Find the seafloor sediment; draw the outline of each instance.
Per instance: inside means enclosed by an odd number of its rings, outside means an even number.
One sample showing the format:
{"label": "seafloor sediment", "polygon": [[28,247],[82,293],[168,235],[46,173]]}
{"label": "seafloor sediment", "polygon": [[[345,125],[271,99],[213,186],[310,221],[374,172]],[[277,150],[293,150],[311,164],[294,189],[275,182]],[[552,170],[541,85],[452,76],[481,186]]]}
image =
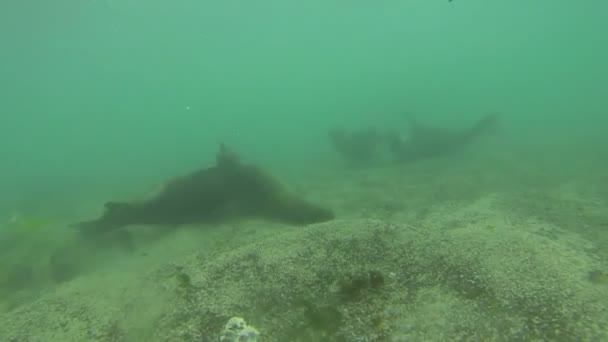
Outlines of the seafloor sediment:
{"label": "seafloor sediment", "polygon": [[[410,176],[398,178],[397,170],[384,170],[385,174],[363,171],[345,179],[299,185],[299,191],[333,205],[341,218],[331,222],[305,227],[288,227],[256,221],[210,227],[187,227],[152,241],[141,242],[131,256],[118,256],[100,269],[43,290],[0,313],[0,341],[215,341],[230,316],[241,316],[260,331],[260,341],[584,341],[608,340],[608,275],[602,228],[607,222],[601,195],[575,182],[554,181],[527,171],[518,188],[485,171],[469,169],[440,175],[411,170]],[[525,186],[526,179],[538,187]],[[436,181],[424,182],[425,176]]]}

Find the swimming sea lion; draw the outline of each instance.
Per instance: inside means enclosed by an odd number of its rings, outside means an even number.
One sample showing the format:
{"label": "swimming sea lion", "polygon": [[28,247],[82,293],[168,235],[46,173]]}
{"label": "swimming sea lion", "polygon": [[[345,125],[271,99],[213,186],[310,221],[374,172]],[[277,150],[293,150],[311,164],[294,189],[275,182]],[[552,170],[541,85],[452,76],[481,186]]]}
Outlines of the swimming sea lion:
{"label": "swimming sea lion", "polygon": [[379,148],[384,141],[384,136],[379,132],[372,128],[354,131],[350,131],[340,128],[333,128],[328,134],[330,142],[335,149],[347,160],[353,165],[359,166],[372,164],[377,161],[378,157]]}
{"label": "swimming sea lion", "polygon": [[389,147],[392,154],[397,161],[402,162],[410,162],[440,156],[451,152],[469,143],[495,128],[497,121],[496,115],[490,114],[481,119],[470,128],[459,130],[452,130],[422,125],[411,117],[409,125],[410,132],[408,137],[405,141],[397,134],[391,134],[389,137]]}
{"label": "swimming sea lion", "polygon": [[219,222],[231,219],[259,218],[297,225],[303,225],[327,221],[334,218],[332,211],[311,203],[286,190],[278,181],[258,167],[241,163],[225,146],[221,145],[215,166],[197,171],[169,182],[158,194],[150,199],[132,203],[106,202],[104,215],[95,220],[74,225],[84,231],[107,231],[135,224],[175,226],[198,223]]}

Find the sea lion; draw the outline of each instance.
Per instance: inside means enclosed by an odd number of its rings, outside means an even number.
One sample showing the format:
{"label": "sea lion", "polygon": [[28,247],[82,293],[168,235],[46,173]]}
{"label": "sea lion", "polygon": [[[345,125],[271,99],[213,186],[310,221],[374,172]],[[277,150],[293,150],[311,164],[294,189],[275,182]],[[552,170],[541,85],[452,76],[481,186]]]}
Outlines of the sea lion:
{"label": "sea lion", "polygon": [[468,128],[460,130],[452,130],[422,125],[412,117],[409,118],[409,135],[406,140],[402,139],[399,135],[394,133],[389,135],[389,150],[398,162],[409,162],[436,157],[452,152],[457,149],[462,147],[496,127],[497,117],[494,113],[484,117]]}
{"label": "sea lion", "polygon": [[96,220],[78,223],[74,226],[86,232],[97,231],[108,231],[135,224],[150,225],[177,226],[196,223],[219,222],[231,219],[259,218],[296,225],[303,225],[327,221],[334,218],[333,212],[309,202],[288,191],[270,175],[256,166],[244,164],[222,144],[218,154],[215,166],[197,171],[171,181],[155,196],[149,199],[130,203],[116,202],[106,202],[104,214]]}
{"label": "sea lion", "polygon": [[379,148],[384,141],[385,137],[379,132],[372,128],[353,131],[348,131],[341,128],[332,128],[328,135],[330,142],[337,152],[341,154],[350,164],[358,166],[372,164],[378,160],[378,156]]}

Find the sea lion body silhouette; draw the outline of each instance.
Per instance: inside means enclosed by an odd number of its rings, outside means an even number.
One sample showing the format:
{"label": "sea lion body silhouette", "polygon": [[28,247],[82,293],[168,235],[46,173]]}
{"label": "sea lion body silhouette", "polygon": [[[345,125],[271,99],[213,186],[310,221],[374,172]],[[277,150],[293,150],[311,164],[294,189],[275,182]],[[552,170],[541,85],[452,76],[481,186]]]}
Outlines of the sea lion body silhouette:
{"label": "sea lion body silhouette", "polygon": [[379,149],[385,141],[385,137],[379,132],[372,128],[354,131],[349,131],[345,129],[336,127],[330,130],[328,136],[331,144],[350,164],[355,166],[368,165],[377,161],[379,156]]}
{"label": "sea lion body silhouette", "polygon": [[411,117],[409,121],[409,135],[407,139],[402,139],[398,134],[391,134],[389,137],[389,149],[396,160],[400,162],[411,162],[441,156],[463,147],[496,127],[497,119],[496,115],[492,114],[486,116],[479,120],[472,126],[468,128],[459,130],[452,130],[422,125]]}
{"label": "sea lion body silhouette", "polygon": [[327,221],[334,218],[332,211],[313,204],[288,191],[274,178],[258,167],[241,163],[225,146],[221,145],[215,166],[197,171],[169,182],[158,194],[150,199],[132,203],[106,202],[104,214],[96,220],[79,223],[74,226],[86,231],[106,231],[137,224],[175,226],[198,223],[217,222],[233,219],[259,218],[296,225],[303,225]]}

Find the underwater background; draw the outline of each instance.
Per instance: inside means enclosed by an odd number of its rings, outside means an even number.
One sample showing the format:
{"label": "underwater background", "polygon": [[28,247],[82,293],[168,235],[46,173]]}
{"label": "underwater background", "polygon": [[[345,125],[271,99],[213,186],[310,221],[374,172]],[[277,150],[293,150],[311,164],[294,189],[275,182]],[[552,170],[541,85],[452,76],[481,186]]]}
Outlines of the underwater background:
{"label": "underwater background", "polygon": [[[0,341],[212,341],[231,316],[242,316],[259,330],[263,341],[377,341],[608,340],[608,233],[608,98],[607,2],[601,1],[492,1],[470,0],[438,1],[319,1],[97,0],[5,1],[0,4],[0,301]],[[258,222],[189,227],[166,234],[136,232],[136,252],[102,251],[78,277],[58,280],[48,261],[73,238],[69,224],[99,215],[105,201],[139,198],[169,179],[213,164],[221,142],[228,145],[244,160],[265,169],[298,194],[332,209],[337,217],[328,226],[294,227]],[[466,149],[405,165],[386,160],[352,167],[332,145],[327,133],[334,127],[408,132],[408,116],[449,130],[468,127],[487,114],[497,114],[498,128]],[[245,301],[243,297],[270,298],[295,281],[310,287],[274,300]],[[259,262],[254,276],[234,265],[243,260]],[[295,272],[273,280],[266,277],[280,266]],[[406,308],[387,308],[387,303],[417,303]],[[328,250],[345,251],[333,264]],[[411,258],[398,253],[404,249],[418,252]],[[454,280],[480,273],[465,284]],[[81,317],[68,306],[85,307]],[[297,259],[286,251],[302,249]],[[470,283],[484,284],[484,289],[467,287]],[[48,303],[64,302],[62,311]],[[228,294],[210,284],[223,284]],[[334,269],[321,268],[324,259]],[[397,270],[407,264],[412,273]],[[38,321],[37,330],[25,324]],[[346,325],[360,319],[357,328]]]}

